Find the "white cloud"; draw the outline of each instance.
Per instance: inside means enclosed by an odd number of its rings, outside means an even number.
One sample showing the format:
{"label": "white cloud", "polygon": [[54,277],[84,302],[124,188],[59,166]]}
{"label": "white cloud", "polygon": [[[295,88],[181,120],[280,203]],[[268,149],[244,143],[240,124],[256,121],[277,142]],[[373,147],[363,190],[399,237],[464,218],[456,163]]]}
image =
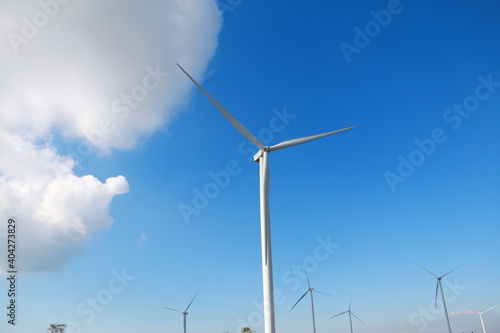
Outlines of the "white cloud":
{"label": "white cloud", "polygon": [[[19,265],[24,271],[52,269],[63,263],[79,251],[81,244],[91,236],[93,232],[108,228],[112,223],[112,218],[108,216],[108,206],[114,195],[126,193],[129,189],[126,179],[122,176],[108,178],[104,184],[91,175],[79,177],[72,173],[74,162],[72,158],[59,156],[49,143],[36,145],[32,136],[10,133],[0,129],[0,168],[1,172],[0,179],[0,210],[3,222],[10,218],[15,218],[17,225],[17,239],[20,253],[18,257]],[[6,223],[1,227],[6,229]]]}
{"label": "white cloud", "polygon": [[140,236],[140,237],[135,243],[138,247],[142,247],[144,243],[147,239],[146,234],[143,232]]}
{"label": "white cloud", "polygon": [[466,310],[468,311],[458,312],[450,312],[449,315],[451,317],[467,315],[473,314],[476,313],[472,310]]}
{"label": "white cloud", "polygon": [[195,76],[199,77],[215,51],[221,23],[212,1],[189,0],[177,1],[89,0],[80,2],[69,0],[9,0],[0,2],[0,77],[0,220],[12,216],[23,222],[23,241],[28,270],[50,269],[62,264],[81,249],[81,244],[95,232],[109,227],[114,222],[108,214],[109,204],[114,196],[128,192],[128,184],[124,176],[110,177],[104,183],[90,175],[79,177],[74,174],[75,160],[58,152],[50,138],[55,134],[70,142],[92,146],[94,153],[105,153],[115,149],[131,149],[156,130],[164,127],[175,113],[175,108],[185,101],[191,86],[176,66],[176,62],[183,64]]}
{"label": "white cloud", "polygon": [[[55,128],[68,137],[85,138],[99,128],[102,119],[109,119],[115,127],[100,140],[93,140],[98,148],[105,151],[113,148],[126,149],[133,147],[138,139],[163,126],[165,121],[171,118],[175,106],[185,99],[189,82],[183,77],[174,63],[181,62],[194,74],[200,74],[215,51],[220,24],[218,16],[211,2],[195,0],[172,1],[94,0],[82,2],[72,1],[65,5],[60,5],[59,12],[38,29],[38,33],[29,39],[23,37],[24,17],[35,25],[37,13],[44,11],[37,1],[20,1],[12,0],[0,7],[2,15],[9,18],[0,26],[1,36],[8,36],[10,32],[22,38],[27,42],[20,43],[8,38],[0,38],[0,48],[6,59],[1,66],[2,82],[0,92],[0,121],[10,129],[28,130],[40,136]],[[128,104],[122,101],[122,95],[131,95],[135,87],[142,86],[146,75],[150,75],[147,68],[157,69],[162,73],[168,73],[154,89],[146,90],[147,96],[139,102],[131,96],[132,102]],[[43,0],[39,3],[51,1],[57,4],[56,0]],[[136,97],[143,98],[136,89]]]}

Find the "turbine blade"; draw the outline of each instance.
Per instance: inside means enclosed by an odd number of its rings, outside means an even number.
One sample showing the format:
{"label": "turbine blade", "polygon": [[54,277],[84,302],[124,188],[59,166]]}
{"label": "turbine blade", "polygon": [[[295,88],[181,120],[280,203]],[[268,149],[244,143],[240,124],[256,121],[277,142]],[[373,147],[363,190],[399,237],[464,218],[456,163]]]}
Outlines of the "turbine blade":
{"label": "turbine blade", "polygon": [[310,290],[307,290],[298,300],[293,306],[290,310],[290,313],[296,305],[305,297]]}
{"label": "turbine blade", "polygon": [[341,315],[349,312],[350,311],[346,311],[342,312],[338,314],[331,317],[329,318],[332,319],[333,318]]}
{"label": "turbine blade", "polygon": [[349,312],[351,310],[352,298],[352,290],[351,293],[349,307]]}
{"label": "turbine blade", "polygon": [[172,310],[178,312],[182,314],[183,312],[179,310],[171,308],[165,307],[162,308]]}
{"label": "turbine blade", "polygon": [[308,285],[308,288],[311,289],[310,282],[310,280],[309,280],[306,267],[304,265],[304,270],[305,272]]}
{"label": "turbine blade", "polygon": [[435,307],[437,307],[437,298],[439,285],[439,281],[436,285],[435,300]]}
{"label": "turbine blade", "polygon": [[319,291],[315,289],[312,289],[312,291],[322,294],[329,296],[334,297],[333,295]]}
{"label": "turbine blade", "polygon": [[346,128],[342,129],[315,135],[299,138],[288,140],[277,144],[270,147],[270,151],[273,151],[286,148],[304,143],[318,139],[341,132],[357,127],[358,126],[353,126]]}
{"label": "turbine blade", "polygon": [[199,292],[198,290],[197,292],[187,307],[184,312],[188,312],[187,311],[193,302]]}
{"label": "turbine blade", "polygon": [[438,276],[437,276],[424,267],[416,263],[415,264],[425,270],[433,276],[438,279]]}
{"label": "turbine blade", "polygon": [[494,306],[480,313],[482,313],[483,314],[491,310],[497,306],[497,305]]}
{"label": "turbine blade", "polygon": [[264,145],[235,118],[223,107],[206,91],[178,64],[178,66],[184,73],[200,90],[219,110],[231,123],[238,131],[260,148],[264,148]]}
{"label": "turbine blade", "polygon": [[365,325],[367,325],[362,321],[351,311],[351,314],[362,323]]}
{"label": "turbine blade", "polygon": [[442,278],[447,275],[461,267],[462,266],[460,266],[456,267],[456,268],[441,276],[440,278]]}
{"label": "turbine blade", "polygon": [[464,304],[463,305],[471,310],[472,310],[479,313],[478,311]]}

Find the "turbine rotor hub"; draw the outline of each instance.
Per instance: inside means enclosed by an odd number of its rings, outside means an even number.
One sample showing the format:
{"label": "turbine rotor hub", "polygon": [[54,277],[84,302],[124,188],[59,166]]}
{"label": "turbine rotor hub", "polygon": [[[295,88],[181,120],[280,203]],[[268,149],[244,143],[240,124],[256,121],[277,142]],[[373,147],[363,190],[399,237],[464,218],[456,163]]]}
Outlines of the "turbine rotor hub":
{"label": "turbine rotor hub", "polygon": [[269,154],[270,150],[270,147],[268,146],[266,146],[264,147],[257,152],[254,156],[254,160],[255,162],[259,162],[259,160],[261,157],[263,153],[264,152],[268,152]]}

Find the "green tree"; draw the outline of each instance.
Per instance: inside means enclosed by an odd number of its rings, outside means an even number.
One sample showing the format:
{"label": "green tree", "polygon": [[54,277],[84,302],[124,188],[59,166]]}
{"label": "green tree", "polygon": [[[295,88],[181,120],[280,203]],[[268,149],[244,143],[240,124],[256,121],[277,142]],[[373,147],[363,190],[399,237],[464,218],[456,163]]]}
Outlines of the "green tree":
{"label": "green tree", "polygon": [[242,329],[242,333],[254,333],[256,332],[249,327],[245,327]]}

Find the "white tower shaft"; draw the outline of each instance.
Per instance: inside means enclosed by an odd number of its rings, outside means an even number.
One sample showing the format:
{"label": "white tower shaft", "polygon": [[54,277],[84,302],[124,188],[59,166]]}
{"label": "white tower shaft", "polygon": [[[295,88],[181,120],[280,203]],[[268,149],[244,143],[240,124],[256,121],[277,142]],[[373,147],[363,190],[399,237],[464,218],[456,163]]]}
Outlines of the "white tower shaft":
{"label": "white tower shaft", "polygon": [[445,299],[443,288],[441,283],[441,279],[439,277],[438,281],[439,287],[441,291],[441,294],[444,307],[444,311],[446,316],[447,324],[449,333],[452,333],[451,326],[450,324],[448,312]]}
{"label": "white tower shaft", "polygon": [[260,208],[261,230],[262,267],[263,281],[263,294],[265,326],[265,333],[275,333],[274,296],[272,262],[271,233],[270,224],[269,201],[270,178],[268,160],[268,153],[266,150],[262,150],[258,160],[260,169]]}

